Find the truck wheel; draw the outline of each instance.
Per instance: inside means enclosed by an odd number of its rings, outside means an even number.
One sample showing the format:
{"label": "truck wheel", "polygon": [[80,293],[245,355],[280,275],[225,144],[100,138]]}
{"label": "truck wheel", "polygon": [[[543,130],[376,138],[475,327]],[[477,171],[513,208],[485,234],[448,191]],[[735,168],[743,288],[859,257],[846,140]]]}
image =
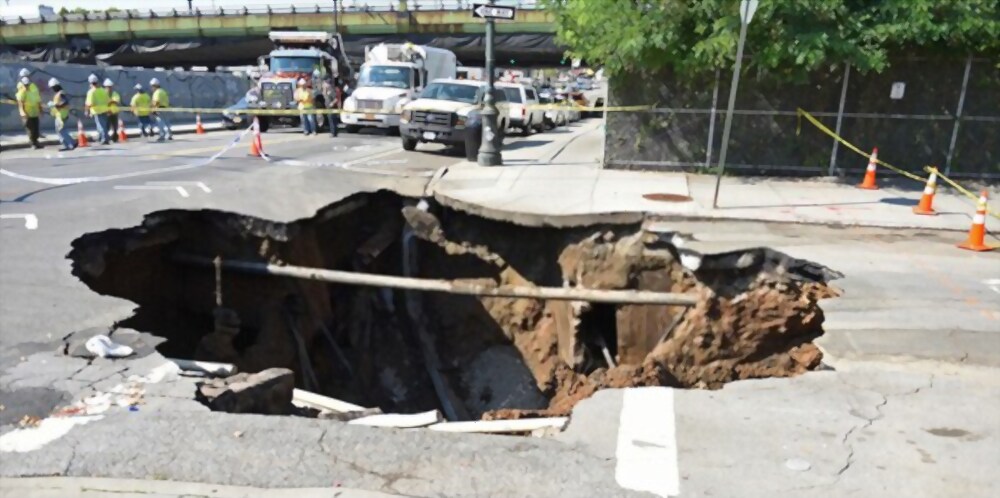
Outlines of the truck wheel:
{"label": "truck wheel", "polygon": [[506,132],[506,126],[499,126],[494,138],[494,147],[498,150],[502,150]]}
{"label": "truck wheel", "polygon": [[477,160],[479,151],[481,144],[481,133],[473,133],[472,135],[467,137],[464,145],[464,149],[466,160],[473,162]]}
{"label": "truck wheel", "polygon": [[522,130],[522,136],[524,137],[528,137],[532,135],[533,131],[533,126],[529,120],[524,126]]}
{"label": "truck wheel", "polygon": [[402,146],[404,150],[409,151],[415,151],[418,141],[415,139],[403,137],[402,142]]}
{"label": "truck wheel", "polygon": [[346,125],[344,130],[348,133],[353,133],[351,134],[357,133],[360,131],[361,127],[357,125]]}
{"label": "truck wheel", "polygon": [[269,122],[268,118],[264,117],[260,117],[258,118],[259,122],[259,128],[260,132],[267,132],[269,128]]}

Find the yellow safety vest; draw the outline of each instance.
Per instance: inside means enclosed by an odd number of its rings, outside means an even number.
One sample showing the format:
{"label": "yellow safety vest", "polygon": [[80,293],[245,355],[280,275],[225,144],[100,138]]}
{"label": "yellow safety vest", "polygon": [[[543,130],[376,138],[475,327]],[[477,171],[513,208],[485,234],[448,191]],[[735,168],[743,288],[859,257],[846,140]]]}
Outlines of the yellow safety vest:
{"label": "yellow safety vest", "polygon": [[162,88],[157,88],[152,95],[152,101],[155,107],[160,108],[164,108],[169,107],[169,98],[167,92]]}
{"label": "yellow safety vest", "polygon": [[311,109],[314,107],[313,100],[313,96],[312,92],[305,88],[303,88],[296,90],[295,98],[298,103],[298,109],[301,110]]}
{"label": "yellow safety vest", "polygon": [[144,117],[150,115],[150,109],[151,99],[148,93],[137,93],[132,98],[130,104],[136,116]]}
{"label": "yellow safety vest", "polygon": [[120,110],[121,98],[119,93],[115,91],[111,92],[108,110],[108,114],[118,114]]}
{"label": "yellow safety vest", "polygon": [[90,107],[91,114],[94,115],[105,114],[108,108],[109,98],[106,92],[103,88],[93,87],[88,90],[86,97],[86,105]]}
{"label": "yellow safety vest", "polygon": [[59,121],[65,121],[68,117],[70,112],[70,108],[64,97],[63,91],[57,92],[50,103],[50,113]]}
{"label": "yellow safety vest", "polygon": [[23,110],[19,104],[19,114],[24,117],[38,117],[41,110],[41,99],[39,91],[37,87],[33,82],[26,86],[19,82],[16,96],[16,100],[20,103],[24,103]]}

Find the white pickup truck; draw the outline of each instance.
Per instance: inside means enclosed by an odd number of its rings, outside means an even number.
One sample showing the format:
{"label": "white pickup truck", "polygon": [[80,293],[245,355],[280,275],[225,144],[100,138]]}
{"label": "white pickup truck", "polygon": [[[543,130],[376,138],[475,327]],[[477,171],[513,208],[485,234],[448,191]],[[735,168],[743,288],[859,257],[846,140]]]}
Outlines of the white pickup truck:
{"label": "white pickup truck", "polygon": [[354,133],[365,127],[378,127],[396,133],[399,129],[401,108],[415,98],[429,81],[440,78],[454,78],[456,74],[457,60],[453,51],[405,43],[401,44],[380,44],[366,48],[366,62],[362,65],[355,90],[344,102],[342,120],[347,132]]}

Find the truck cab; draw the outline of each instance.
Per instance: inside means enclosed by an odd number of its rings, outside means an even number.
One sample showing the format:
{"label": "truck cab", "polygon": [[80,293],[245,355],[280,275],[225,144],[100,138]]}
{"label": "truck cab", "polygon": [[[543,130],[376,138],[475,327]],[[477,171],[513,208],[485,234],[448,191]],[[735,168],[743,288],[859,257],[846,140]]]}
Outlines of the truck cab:
{"label": "truck cab", "polygon": [[440,78],[454,78],[457,65],[456,56],[450,50],[406,44],[382,44],[366,47],[366,61],[361,67],[356,87],[351,96],[346,99],[341,117],[348,132],[357,132],[363,127],[373,127],[387,129],[392,133],[398,133],[402,108],[419,94],[429,81]]}
{"label": "truck cab", "polygon": [[[298,79],[305,79],[311,86],[314,97],[314,107],[319,108],[327,107],[322,92],[323,82],[332,82],[344,69],[341,63],[343,56],[339,37],[332,33],[324,32],[290,32],[272,31],[269,36],[276,47],[268,55],[259,59],[259,64],[265,69],[259,80],[254,104],[257,108],[272,110],[296,110],[297,106],[294,97]],[[277,122],[297,125],[300,119],[297,114],[281,115],[260,115],[261,128],[266,130],[269,123]],[[320,113],[317,117],[317,125],[321,127],[325,124],[324,115]]]}

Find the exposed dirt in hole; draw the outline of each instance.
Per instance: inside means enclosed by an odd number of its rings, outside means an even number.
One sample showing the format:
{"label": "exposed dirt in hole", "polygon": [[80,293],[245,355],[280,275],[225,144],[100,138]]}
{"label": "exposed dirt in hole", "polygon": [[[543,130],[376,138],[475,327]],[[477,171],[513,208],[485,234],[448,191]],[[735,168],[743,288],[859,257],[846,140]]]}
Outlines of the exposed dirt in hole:
{"label": "exposed dirt in hole", "polygon": [[[822,334],[823,313],[817,301],[839,294],[827,281],[841,275],[824,267],[764,248],[711,255],[683,252],[699,266],[694,272],[681,264],[678,249],[658,235],[641,231],[639,224],[596,224],[567,228],[527,227],[467,214],[432,203],[423,206],[389,191],[355,195],[320,210],[315,216],[286,224],[226,212],[169,210],[149,214],[140,227],[86,234],[72,243],[73,273],[96,292],[128,299],[140,305],[126,325],[169,339],[158,348],[168,356],[230,362],[249,373],[280,366],[296,371],[296,385],[364,406],[376,406],[387,412],[411,412],[440,408],[420,338],[429,337],[441,372],[464,416],[493,418],[567,413],[575,403],[601,388],[652,385],[715,388],[737,379],[795,375],[817,366],[822,356],[812,341]],[[221,280],[222,305],[235,314],[217,313],[214,270],[174,263],[176,253],[384,274],[433,278],[487,280],[499,284],[690,292],[701,298],[695,307],[612,305],[406,292],[225,272]]]}

